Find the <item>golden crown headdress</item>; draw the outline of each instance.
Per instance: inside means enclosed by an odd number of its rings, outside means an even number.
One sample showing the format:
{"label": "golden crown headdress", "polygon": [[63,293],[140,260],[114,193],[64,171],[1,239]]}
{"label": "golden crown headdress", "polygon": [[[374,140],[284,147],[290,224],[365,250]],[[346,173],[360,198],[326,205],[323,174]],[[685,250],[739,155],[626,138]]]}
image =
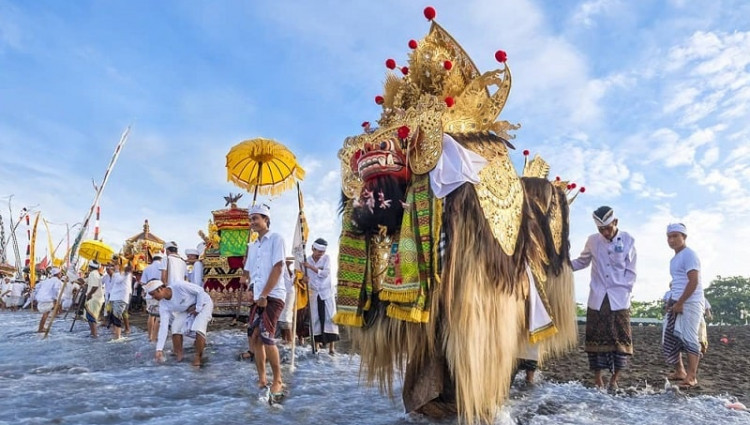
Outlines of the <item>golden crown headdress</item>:
{"label": "golden crown headdress", "polygon": [[506,53],[499,49],[495,54],[495,59],[503,65],[501,69],[481,73],[469,56],[450,34],[434,21],[436,13],[433,7],[427,7],[424,11],[425,17],[432,23],[428,34],[421,41],[411,40],[407,44],[412,50],[409,55],[408,66],[399,67],[394,59],[386,59],[385,66],[393,72],[398,68],[402,75],[391,72],[387,74],[383,93],[375,97],[375,102],[383,107],[378,129],[371,130],[367,122],[363,123],[366,132],[358,136],[348,138],[339,152],[341,162],[343,188],[346,195],[351,197],[361,185],[361,178],[352,168],[352,160],[360,149],[367,144],[376,144],[385,139],[391,140],[398,137],[399,130],[408,129],[409,140],[405,143],[410,169],[417,174],[424,174],[433,168],[441,154],[443,133],[459,134],[463,133],[492,132],[506,140],[514,138],[509,132],[518,129],[520,125],[497,120],[507,100],[511,86],[511,76]]}

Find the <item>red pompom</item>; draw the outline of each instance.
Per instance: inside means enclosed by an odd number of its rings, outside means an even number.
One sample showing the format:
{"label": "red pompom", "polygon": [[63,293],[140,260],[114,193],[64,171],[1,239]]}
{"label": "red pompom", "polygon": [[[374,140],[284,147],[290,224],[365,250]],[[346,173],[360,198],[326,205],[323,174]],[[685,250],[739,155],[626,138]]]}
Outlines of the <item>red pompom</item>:
{"label": "red pompom", "polygon": [[561,178],[558,176],[556,176],[555,180],[557,181],[561,181]]}
{"label": "red pompom", "polygon": [[427,20],[432,21],[436,16],[436,11],[433,7],[429,6],[424,9],[424,15]]}
{"label": "red pompom", "polygon": [[529,150],[524,150],[523,153],[524,156],[528,156],[530,154]]}
{"label": "red pompom", "polygon": [[567,187],[568,190],[571,190],[572,189],[572,185],[570,184],[568,184]]}
{"label": "red pompom", "polygon": [[382,97],[384,96],[378,95],[376,96],[375,97],[375,103],[379,105],[383,104],[384,102],[384,98]]}
{"label": "red pompom", "polygon": [[401,68],[401,73],[402,71],[403,75],[408,75],[409,71],[409,68],[406,66],[405,66]]}
{"label": "red pompom", "polygon": [[570,187],[572,188],[570,189],[575,189],[577,187],[576,183],[571,183]]}
{"label": "red pompom", "polygon": [[412,49],[416,49],[418,46],[418,45],[417,41],[412,39],[413,40],[409,40],[408,45],[408,47]]}
{"label": "red pompom", "polygon": [[448,107],[452,107],[455,103],[453,97],[446,97],[445,100],[445,102]]}
{"label": "red pompom", "polygon": [[396,61],[393,59],[387,59],[385,63],[385,64],[387,68],[392,70],[396,68]]}
{"label": "red pompom", "polygon": [[400,139],[404,139],[407,138],[410,132],[410,130],[408,126],[402,126],[398,128],[397,132]]}
{"label": "red pompom", "polygon": [[584,193],[586,190],[586,188],[585,187],[581,187],[580,189],[580,193]]}
{"label": "red pompom", "polygon": [[367,121],[364,121],[361,125],[363,128],[368,126],[371,124]]}
{"label": "red pompom", "polygon": [[497,61],[503,63],[507,61],[507,54],[506,52],[502,50],[498,50],[495,54],[495,57]]}
{"label": "red pompom", "polygon": [[451,70],[453,65],[451,61],[445,61],[443,64],[444,68],[447,70]]}

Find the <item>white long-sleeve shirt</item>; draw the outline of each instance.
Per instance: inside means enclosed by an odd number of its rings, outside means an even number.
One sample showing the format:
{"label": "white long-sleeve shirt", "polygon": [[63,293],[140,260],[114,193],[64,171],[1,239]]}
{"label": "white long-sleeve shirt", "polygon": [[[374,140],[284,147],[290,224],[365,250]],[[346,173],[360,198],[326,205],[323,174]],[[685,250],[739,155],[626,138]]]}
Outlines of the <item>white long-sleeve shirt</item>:
{"label": "white long-sleeve shirt", "polygon": [[38,283],[35,288],[35,300],[38,302],[49,302],[56,301],[60,290],[62,286],[62,281],[58,278],[55,275]]}
{"label": "white long-sleeve shirt", "polygon": [[130,299],[128,287],[130,284],[130,274],[118,273],[113,274],[107,285],[111,287],[110,290],[109,301],[120,301],[129,302]]}
{"label": "white long-sleeve shirt", "polygon": [[319,270],[316,272],[311,269],[307,269],[306,272],[309,279],[309,284],[310,290],[319,296],[323,300],[331,298],[334,294],[331,277],[330,276],[330,257],[324,253],[318,261],[315,261],[312,256],[308,257],[308,262]]}
{"label": "white long-sleeve shirt", "polygon": [[185,313],[191,305],[195,305],[195,312],[200,313],[206,305],[212,304],[210,296],[206,293],[204,289],[184,280],[170,283],[168,287],[172,290],[172,294],[171,299],[162,298],[159,303],[160,324],[156,351],[162,351],[165,345],[172,313]]}
{"label": "white long-sleeve shirt", "polygon": [[591,272],[590,289],[587,306],[594,310],[600,310],[604,297],[608,295],[611,311],[622,310],[630,308],[631,292],[636,279],[636,250],[634,244],[634,238],[626,232],[619,230],[611,242],[599,233],[590,235],[583,250],[578,258],[572,261],[572,267],[574,271],[580,270],[592,265]]}
{"label": "white long-sleeve shirt", "polygon": [[187,280],[196,285],[203,288],[203,266],[202,261],[198,260],[193,265],[192,270],[188,272],[188,278]]}

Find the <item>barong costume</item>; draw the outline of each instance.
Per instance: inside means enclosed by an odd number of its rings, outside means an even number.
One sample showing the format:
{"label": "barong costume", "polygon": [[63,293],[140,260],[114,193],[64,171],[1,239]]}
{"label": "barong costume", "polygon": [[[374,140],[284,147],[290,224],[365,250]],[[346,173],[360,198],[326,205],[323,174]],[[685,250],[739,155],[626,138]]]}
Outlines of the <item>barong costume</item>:
{"label": "barong costume", "polygon": [[[310,269],[305,270],[309,279],[310,301],[310,309],[312,321],[312,329],[315,337],[315,341],[325,344],[329,342],[334,342],[339,340],[339,328],[333,321],[336,311],[335,289],[330,274],[330,257],[324,253],[316,262],[312,256],[308,258],[308,262],[317,268],[317,272]],[[313,248],[324,252],[327,246],[316,242],[313,246]]]}
{"label": "barong costume", "polygon": [[[283,270],[276,282],[267,282],[274,266],[279,263],[283,265],[286,257],[284,241],[280,234],[269,232],[248,244],[248,250],[244,268],[249,274],[250,284],[253,289],[253,297],[257,301],[268,283],[274,287],[268,294],[266,298],[268,303],[266,307],[260,307],[254,303],[250,313],[250,325],[248,329],[248,336],[252,335],[255,328],[259,328],[262,342],[266,345],[274,345],[277,323],[284,307],[284,302],[286,298],[286,287],[283,281]],[[260,206],[252,206],[249,214],[259,213],[268,217],[269,213],[268,209],[261,211],[253,211]]]}
{"label": "barong costume", "polygon": [[[172,292],[171,299],[162,299],[159,303],[160,322],[156,350],[163,351],[166,341],[170,326],[170,318],[172,318],[171,328],[173,335],[182,335],[191,332],[199,333],[205,337],[207,333],[207,327],[212,317],[213,303],[211,299],[203,289],[183,280],[175,281],[168,285]],[[193,305],[196,313],[189,328],[185,329],[189,314],[188,309]],[[147,285],[146,290],[150,292],[162,285],[161,281],[153,280],[148,283],[156,287],[151,287]]]}
{"label": "barong costume", "polygon": [[[612,372],[626,368],[628,357],[633,354],[632,331],[630,323],[630,301],[632,289],[636,279],[636,251],[634,245],[634,238],[628,233],[618,229],[611,242],[599,233],[590,235],[579,258],[572,260],[572,267],[575,272],[591,265],[590,291],[587,303],[586,336],[585,349],[589,357],[590,370],[600,370],[607,369]],[[594,212],[593,218],[598,227],[608,226],[615,221],[614,211],[608,207],[603,207]]]}
{"label": "barong costume", "polygon": [[[667,302],[668,311],[664,320],[663,351],[668,364],[677,364],[682,351],[701,357],[702,356],[699,335],[700,323],[705,311],[704,296],[700,274],[700,261],[696,253],[691,248],[687,246],[674,255],[670,262],[671,287],[670,298]],[[698,271],[698,284],[691,296],[684,301],[682,313],[673,313],[668,309],[681,298],[688,284],[688,273],[693,270]],[[687,235],[687,230],[683,224],[673,224],[668,227],[667,233],[677,231]]]}

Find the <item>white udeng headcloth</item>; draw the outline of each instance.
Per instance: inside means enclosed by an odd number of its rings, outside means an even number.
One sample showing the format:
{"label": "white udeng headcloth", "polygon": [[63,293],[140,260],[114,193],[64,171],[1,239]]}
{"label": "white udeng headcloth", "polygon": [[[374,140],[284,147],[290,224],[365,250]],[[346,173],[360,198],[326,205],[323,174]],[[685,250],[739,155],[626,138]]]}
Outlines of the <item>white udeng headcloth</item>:
{"label": "white udeng headcloth", "polygon": [[158,288],[165,284],[159,279],[153,279],[146,283],[145,287],[144,285],[144,290],[147,294],[153,291]]}
{"label": "white udeng headcloth", "polygon": [[686,226],[682,223],[672,223],[667,226],[667,234],[674,232],[679,232],[685,235],[687,235],[687,231]]}
{"label": "white udeng headcloth", "polygon": [[592,216],[594,220],[597,227],[604,227],[609,225],[615,221],[616,217],[613,209],[609,207],[601,207],[593,212]]}
{"label": "white udeng headcloth", "polygon": [[317,241],[312,244],[312,248],[319,251],[326,251],[327,247],[327,244],[318,243]]}

